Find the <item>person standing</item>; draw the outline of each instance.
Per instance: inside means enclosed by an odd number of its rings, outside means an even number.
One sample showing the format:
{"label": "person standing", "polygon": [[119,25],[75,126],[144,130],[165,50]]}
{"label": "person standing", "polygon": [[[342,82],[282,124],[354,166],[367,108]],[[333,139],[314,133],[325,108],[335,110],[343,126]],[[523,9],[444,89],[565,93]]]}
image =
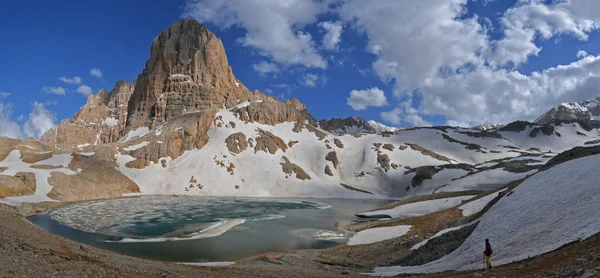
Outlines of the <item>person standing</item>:
{"label": "person standing", "polygon": [[490,244],[488,239],[485,239],[485,249],[484,253],[485,261],[485,265],[486,269],[490,269],[492,268],[491,261],[492,249],[491,244]]}

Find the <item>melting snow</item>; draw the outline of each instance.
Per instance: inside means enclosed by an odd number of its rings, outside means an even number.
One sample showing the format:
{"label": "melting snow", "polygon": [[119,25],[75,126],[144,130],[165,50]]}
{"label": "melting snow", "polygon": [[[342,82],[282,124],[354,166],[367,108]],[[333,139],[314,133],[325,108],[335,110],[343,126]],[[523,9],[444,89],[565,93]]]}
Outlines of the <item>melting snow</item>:
{"label": "melting snow", "polygon": [[429,273],[450,270],[467,270],[481,268],[484,239],[489,238],[494,250],[493,262],[497,265],[504,264],[545,253],[556,249],[567,243],[580,239],[585,239],[600,232],[600,224],[597,213],[600,209],[600,172],[596,169],[600,162],[600,154],[566,162],[530,177],[513,190],[512,194],[501,199],[482,217],[478,226],[458,249],[438,260],[421,266],[409,267],[396,266],[375,268],[375,275],[388,276],[403,273]]}
{"label": "melting snow", "polygon": [[106,118],[103,122],[104,125],[110,126],[112,127],[117,125],[119,121],[117,120],[119,119],[114,118],[110,117],[112,118]]}
{"label": "melting snow", "polygon": [[148,141],[144,141],[144,142],[129,146],[129,147],[123,149],[126,151],[133,151],[139,149],[148,145],[149,145],[149,143]]}
{"label": "melting snow", "polygon": [[498,196],[499,193],[504,191],[507,189],[503,189],[501,190],[487,195],[483,197],[473,201],[467,203],[459,207],[459,209],[463,211],[462,212],[463,216],[469,216],[477,213],[483,209],[488,203]]}
{"label": "melting snow", "polygon": [[359,216],[364,216],[387,215],[393,218],[404,218],[420,216],[439,211],[459,205],[465,200],[475,197],[475,195],[467,195],[469,196],[464,196],[431,200],[419,202],[411,203],[403,205],[390,209],[373,211],[357,214]]}
{"label": "melting snow", "polygon": [[[76,174],[77,173],[67,168],[49,169],[44,169],[30,168],[31,164],[23,162],[20,158],[20,150],[12,150],[4,160],[0,162],[0,167],[9,167],[1,174],[13,176],[20,172],[31,172],[35,174],[36,180],[36,189],[33,195],[14,197],[9,197],[0,199],[0,203],[5,203],[11,205],[19,205],[24,202],[32,202],[55,201],[46,195],[52,190],[52,186],[47,182],[51,172],[61,172],[70,175]],[[62,155],[55,155],[51,158],[35,163],[41,165],[50,165],[67,167],[73,157],[69,154],[64,154]]]}
{"label": "melting snow", "polygon": [[124,142],[123,143],[135,138],[140,137],[147,135],[150,131],[150,129],[149,128],[144,126],[145,127],[140,127],[136,129],[131,131],[123,138],[121,138],[120,142]]}
{"label": "melting snow", "polygon": [[191,263],[185,262],[179,264],[195,266],[212,267],[221,267],[230,266],[235,264],[235,262],[193,262]]}
{"label": "melting snow", "polygon": [[412,226],[408,225],[399,225],[401,226],[373,228],[361,231],[357,233],[348,241],[347,245],[356,245],[367,244],[375,242],[382,241],[402,236],[409,232]]}

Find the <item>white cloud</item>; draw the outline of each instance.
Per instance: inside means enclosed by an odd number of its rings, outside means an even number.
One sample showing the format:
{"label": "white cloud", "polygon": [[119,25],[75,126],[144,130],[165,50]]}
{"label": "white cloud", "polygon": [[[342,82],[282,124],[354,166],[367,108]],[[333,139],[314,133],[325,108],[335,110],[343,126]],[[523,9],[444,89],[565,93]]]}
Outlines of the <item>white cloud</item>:
{"label": "white cloud", "polygon": [[400,125],[402,121],[402,117],[401,116],[403,112],[401,108],[397,107],[393,109],[393,110],[381,113],[381,117],[382,117],[384,121],[391,123],[395,125]]}
{"label": "white cloud", "polygon": [[523,74],[518,71],[518,65],[526,62],[531,55],[538,55],[542,48],[536,44],[539,38],[546,40],[559,35],[572,36],[580,40],[586,40],[591,32],[600,26],[600,1],[587,0],[577,1],[519,1],[517,5],[501,15],[502,37],[494,42],[488,33],[491,28],[488,21],[480,19],[476,16],[465,16],[465,6],[469,0],[391,1],[373,1],[366,5],[361,0],[351,0],[340,3],[339,13],[342,20],[347,26],[365,34],[368,39],[367,51],[377,55],[372,69],[384,82],[395,81],[394,95],[399,99],[416,94],[420,100],[412,106],[401,103],[398,108],[382,113],[382,119],[392,123],[404,122],[421,125],[428,124],[422,120],[424,115],[445,115],[448,122],[472,125],[479,124],[504,123],[519,119],[534,120],[546,110],[560,102],[590,99],[596,95],[600,86],[600,57],[587,56],[569,65],[560,65],[530,74]]}
{"label": "white cloud", "polygon": [[579,50],[577,53],[577,58],[581,58],[585,57],[589,55],[586,51],[582,50]]}
{"label": "white cloud", "polygon": [[72,77],[74,78],[60,77],[59,79],[60,81],[71,84],[81,84],[82,80],[81,77],[77,76]]}
{"label": "white cloud", "polygon": [[23,132],[26,137],[33,137],[39,139],[44,133],[55,125],[56,116],[51,112],[45,108],[44,104],[34,101],[33,105],[33,109],[23,127]]}
{"label": "white cloud", "polygon": [[316,49],[311,35],[301,30],[305,25],[315,23],[318,15],[327,12],[327,2],[319,1],[293,0],[282,1],[278,0],[248,1],[225,0],[221,1],[199,0],[187,0],[183,17],[196,19],[200,22],[214,25],[224,29],[234,26],[240,27],[246,31],[243,37],[238,38],[238,42],[243,45],[255,49],[261,55],[272,58],[275,62],[286,65],[300,65],[311,68],[326,68],[327,64]]}
{"label": "white cloud", "polygon": [[382,112],[381,115],[384,121],[391,123],[395,125],[399,125],[403,122],[409,124],[413,126],[430,126],[433,124],[423,119],[419,114],[418,116],[418,111],[411,106],[412,98],[408,100],[400,103],[398,107],[396,107],[390,111]]}
{"label": "white cloud", "polygon": [[588,33],[598,28],[600,3],[594,0],[564,1],[557,1],[553,3],[529,0],[531,1],[522,1],[514,7],[507,10],[501,18],[501,22],[504,28],[504,38],[495,43],[496,51],[490,55],[490,64],[502,66],[512,62],[516,66],[526,61],[530,55],[538,55],[542,48],[535,45],[534,41],[538,36],[546,40],[558,35],[570,35],[582,40],[588,40]]}
{"label": "white cloud", "polygon": [[254,70],[258,72],[260,76],[266,76],[266,74],[271,73],[276,73],[280,71],[279,67],[276,64],[264,61],[252,65]]}
{"label": "white cloud", "polygon": [[[4,104],[0,101],[0,136],[4,136],[13,138],[22,139],[28,137],[32,137],[39,139],[44,133],[55,125],[56,115],[45,108],[44,104],[34,101],[32,105],[32,110],[28,117],[28,119],[22,127],[18,124],[10,119],[12,114],[13,108],[13,104]],[[24,115],[20,115],[17,121],[22,121],[25,119]]]}
{"label": "white cloud", "polygon": [[341,36],[343,29],[343,24],[340,22],[335,22],[325,21],[327,22],[322,22],[317,25],[325,30],[325,34],[323,40],[323,48],[331,50],[337,49],[338,45],[341,40]]}
{"label": "white cloud", "polygon": [[90,74],[98,78],[102,78],[103,74],[101,70],[102,69],[97,68],[93,68],[90,70]]}
{"label": "white cloud", "polygon": [[0,136],[15,138],[22,138],[21,129],[18,124],[11,120],[11,116],[12,114],[13,108],[12,104],[5,104],[0,101]]}
{"label": "white cloud", "polygon": [[478,23],[476,18],[459,19],[467,0],[390,1],[386,0],[372,1],[366,6],[362,0],[351,0],[342,3],[339,11],[341,19],[356,29],[365,33],[368,39],[367,50],[378,56],[372,67],[382,80],[395,79],[398,88],[397,92],[411,91],[418,88],[437,76],[441,69],[458,70],[468,64],[479,65],[484,64],[478,54],[487,47],[487,36],[483,27]]}
{"label": "white cloud", "polygon": [[22,122],[25,118],[25,117],[22,113],[17,119],[17,121]]}
{"label": "white cloud", "polygon": [[423,99],[420,106],[420,112],[426,114],[445,114],[448,119],[467,123],[471,125],[480,124],[507,123],[516,120],[526,120],[533,121],[545,111],[559,103],[567,101],[576,101],[592,99],[598,94],[597,88],[600,87],[600,57],[589,56],[568,65],[561,65],[528,75],[523,75],[517,71],[482,69],[467,73],[459,74],[443,79],[435,79],[427,86],[421,88]]}
{"label": "white cloud", "polygon": [[92,94],[92,88],[86,85],[82,85],[78,87],[77,92],[85,96],[88,96]]}
{"label": "white cloud", "polygon": [[352,90],[349,97],[347,99],[347,104],[355,110],[365,110],[369,107],[381,107],[387,105],[387,99],[383,91],[376,87],[368,89],[362,90]]}
{"label": "white cloud", "polygon": [[54,100],[48,100],[44,102],[44,105],[49,106],[54,106],[58,105],[58,101]]}
{"label": "white cloud", "polygon": [[60,86],[56,87],[44,87],[40,90],[44,93],[48,94],[65,95],[67,90]]}
{"label": "white cloud", "polygon": [[305,74],[301,77],[300,81],[300,85],[301,84],[308,87],[316,87],[319,76],[315,74]]}
{"label": "white cloud", "polygon": [[0,92],[0,98],[5,98],[11,95],[9,94],[11,93],[6,92]]}

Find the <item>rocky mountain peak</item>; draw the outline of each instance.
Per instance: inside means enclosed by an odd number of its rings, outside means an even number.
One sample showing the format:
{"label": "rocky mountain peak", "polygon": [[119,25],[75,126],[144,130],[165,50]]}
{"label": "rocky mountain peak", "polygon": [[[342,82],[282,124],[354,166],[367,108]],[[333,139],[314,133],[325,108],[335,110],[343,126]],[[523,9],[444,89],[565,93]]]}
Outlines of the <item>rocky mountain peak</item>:
{"label": "rocky mountain peak", "polygon": [[594,100],[589,100],[578,102],[566,102],[554,107],[534,121],[539,124],[546,124],[554,120],[563,121],[580,121],[595,127],[600,127],[600,97],[598,97]]}
{"label": "rocky mountain peak", "polygon": [[389,132],[395,132],[403,129],[402,128],[392,127],[382,124],[372,120],[371,121],[367,121],[361,117],[357,116],[349,117],[344,119],[340,118],[333,118],[329,120],[320,120],[319,125],[322,129],[326,130],[332,133],[340,134],[363,133],[370,133],[379,134]]}
{"label": "rocky mountain peak", "polygon": [[218,38],[203,25],[194,20],[184,20],[175,23],[169,28],[164,30],[153,41],[149,58],[143,71],[138,77],[133,94],[129,103],[127,129],[134,129],[141,126],[153,127],[173,117],[194,111],[202,110],[212,107],[232,107],[243,101],[259,99],[256,95],[249,92],[247,88],[235,77],[229,65],[223,44]]}
{"label": "rocky mountain peak", "polygon": [[[300,101],[295,99],[282,102],[273,97],[257,91],[251,92],[234,76],[221,41],[203,25],[194,20],[183,20],[162,31],[153,41],[149,58],[143,71],[134,82],[118,81],[110,92],[103,90],[94,95],[89,96],[87,102],[71,120],[66,120],[46,133],[41,139],[44,143],[57,148],[72,148],[84,145],[95,145],[116,142],[130,131],[142,127],[154,128],[175,117],[192,114],[198,111],[212,111],[203,114],[208,115],[219,109],[234,108],[244,120],[273,125],[283,122],[308,122],[313,125],[314,120]],[[204,136],[203,131],[198,131],[195,140]]]}
{"label": "rocky mountain peak", "polygon": [[117,141],[123,133],[127,117],[127,108],[129,100],[133,92],[135,82],[130,83],[122,80],[116,83],[113,89],[109,92],[103,89],[95,94],[88,96],[86,103],[83,107],[79,109],[72,119],[63,120],[60,124],[47,131],[39,140],[43,143],[58,148],[73,148],[79,146],[88,144],[95,145]]}

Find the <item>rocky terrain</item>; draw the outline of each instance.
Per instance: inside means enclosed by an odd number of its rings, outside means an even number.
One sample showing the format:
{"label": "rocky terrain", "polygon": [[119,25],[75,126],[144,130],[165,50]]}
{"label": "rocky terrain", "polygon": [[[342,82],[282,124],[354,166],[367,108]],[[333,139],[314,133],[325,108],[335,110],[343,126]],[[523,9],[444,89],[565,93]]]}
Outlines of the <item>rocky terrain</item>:
{"label": "rocky terrain", "polygon": [[543,124],[549,123],[554,120],[563,121],[580,121],[590,125],[596,128],[600,128],[600,98],[595,100],[590,100],[578,102],[573,102],[563,103],[551,109],[538,118],[534,123]]}
{"label": "rocky terrain", "polygon": [[[15,227],[31,227],[18,215],[41,212],[63,203],[117,197],[127,194],[190,194],[211,196],[385,198],[403,199],[376,212],[364,212],[365,217],[390,219],[385,221],[366,219],[345,228],[359,233],[370,229],[403,226],[412,227],[406,234],[368,244],[343,246],[327,250],[268,255],[247,260],[243,267],[224,271],[203,269],[207,276],[256,275],[328,276],[371,271],[375,266],[418,265],[435,261],[461,247],[480,227],[477,221],[484,222],[488,209],[493,217],[494,204],[500,199],[500,209],[521,183],[570,160],[599,153],[600,131],[594,128],[598,114],[596,102],[562,104],[542,116],[534,123],[519,121],[508,124],[463,128],[445,126],[437,127],[393,128],[357,117],[317,121],[300,101],[293,99],[283,102],[272,96],[246,88],[229,67],[222,42],[201,23],[184,19],[161,32],[153,41],[149,58],[143,71],[134,82],[118,81],[110,92],[102,90],[88,98],[87,102],[74,116],[46,132],[39,141],[0,138],[0,201],[3,205],[0,252],[3,258],[16,258],[11,268],[3,268],[0,276],[41,276],[44,268],[53,269],[57,276],[187,276],[197,268],[163,263],[147,268],[148,260],[121,261],[119,256],[66,241],[46,242],[57,239],[37,229],[33,238],[24,237]],[[30,273],[17,266],[31,263],[31,256],[42,256],[45,260]],[[459,208],[470,203],[481,208],[471,214]],[[434,244],[425,245],[415,252],[413,246],[430,238]],[[577,253],[588,245],[578,245]],[[523,269],[536,268],[526,263]],[[532,276],[542,275],[537,269]]]}
{"label": "rocky terrain", "polygon": [[184,20],[161,32],[153,41],[149,58],[143,71],[134,82],[118,81],[110,92],[103,90],[89,97],[87,103],[69,120],[65,120],[44,134],[39,142],[32,139],[21,141],[5,139],[0,154],[1,179],[0,191],[9,203],[58,200],[69,201],[111,197],[138,192],[148,194],[184,194],[242,196],[307,196],[365,198],[400,198],[448,191],[489,190],[535,173],[550,157],[575,146],[590,146],[598,143],[598,131],[590,128],[585,121],[554,121],[542,124],[517,122],[506,125],[474,129],[447,127],[413,128],[393,128],[357,117],[316,121],[300,101],[293,99],[284,102],[258,91],[249,91],[234,75],[230,67],[221,41],[203,25],[193,20]]}

